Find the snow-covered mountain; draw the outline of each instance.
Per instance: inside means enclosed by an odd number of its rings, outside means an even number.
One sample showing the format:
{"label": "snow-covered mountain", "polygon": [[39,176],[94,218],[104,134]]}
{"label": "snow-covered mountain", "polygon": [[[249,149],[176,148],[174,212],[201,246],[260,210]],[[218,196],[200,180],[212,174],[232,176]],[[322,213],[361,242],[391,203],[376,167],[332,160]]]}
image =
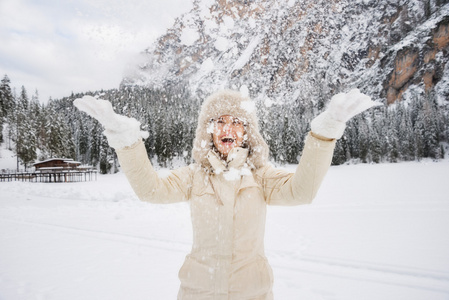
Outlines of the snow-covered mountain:
{"label": "snow-covered mountain", "polygon": [[419,94],[435,91],[441,104],[447,104],[449,91],[449,5],[447,0],[272,0],[268,1],[218,0],[194,0],[194,7],[190,12],[179,17],[171,28],[152,45],[143,52],[140,63],[123,79],[122,85],[140,85],[159,87],[182,83],[187,84],[194,93],[201,96],[222,87],[239,88],[244,85],[252,97],[264,103],[287,103],[291,101],[301,102],[318,99],[327,99],[333,94],[356,86],[374,98],[390,103]]}

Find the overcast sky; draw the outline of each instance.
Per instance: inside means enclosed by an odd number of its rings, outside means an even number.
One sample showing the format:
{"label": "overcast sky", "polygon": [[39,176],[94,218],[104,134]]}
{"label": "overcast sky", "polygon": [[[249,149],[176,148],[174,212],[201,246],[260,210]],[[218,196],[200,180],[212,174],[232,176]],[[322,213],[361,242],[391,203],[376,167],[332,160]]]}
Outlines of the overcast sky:
{"label": "overcast sky", "polygon": [[26,88],[29,98],[38,89],[40,102],[47,102],[49,97],[58,98],[69,96],[72,92],[83,92],[104,89],[117,88],[123,76],[125,67],[137,53],[147,47],[173,23],[175,18],[190,10],[192,6],[191,0],[0,0],[0,76],[7,74],[11,81],[11,85],[19,94],[22,84]]}

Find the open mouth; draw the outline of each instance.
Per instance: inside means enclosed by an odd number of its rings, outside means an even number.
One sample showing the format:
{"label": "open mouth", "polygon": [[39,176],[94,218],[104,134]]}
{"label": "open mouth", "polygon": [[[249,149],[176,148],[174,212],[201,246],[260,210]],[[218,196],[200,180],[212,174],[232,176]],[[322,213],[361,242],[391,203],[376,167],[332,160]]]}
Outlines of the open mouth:
{"label": "open mouth", "polygon": [[235,140],[235,139],[228,137],[223,137],[221,140],[222,143],[228,144],[232,144]]}

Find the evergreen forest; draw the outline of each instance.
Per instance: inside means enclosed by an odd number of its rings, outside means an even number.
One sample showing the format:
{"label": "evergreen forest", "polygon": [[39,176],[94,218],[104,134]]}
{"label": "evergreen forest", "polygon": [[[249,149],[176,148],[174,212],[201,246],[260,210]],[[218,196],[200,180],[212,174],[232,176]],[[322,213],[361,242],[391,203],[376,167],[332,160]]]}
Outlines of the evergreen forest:
{"label": "evergreen forest", "polygon": [[[0,133],[0,141],[16,154],[22,165],[29,169],[34,162],[52,158],[71,158],[84,164],[96,166],[102,173],[113,173],[118,171],[118,163],[113,149],[108,146],[106,138],[102,134],[103,129],[97,121],[73,107],[73,100],[86,95],[90,95],[111,101],[117,113],[136,118],[142,123],[142,130],[148,131],[150,135],[145,144],[149,157],[157,167],[172,167],[192,163],[191,152],[200,106],[203,99],[191,94],[186,86],[169,87],[163,90],[151,89],[139,86],[123,86],[118,89],[75,94],[59,99],[50,99],[44,104],[40,101],[37,90],[31,97],[24,86],[18,91],[12,90],[10,80],[6,74],[0,83],[0,124],[3,129]],[[434,93],[413,95],[410,99],[387,106],[381,106],[364,113],[349,121],[343,138],[338,141],[333,160],[334,165],[346,163],[370,163],[411,161],[426,158],[439,159],[444,158],[446,145],[449,139],[449,125],[447,113],[437,102]],[[256,103],[259,115],[261,131],[270,148],[270,159],[275,164],[296,164],[301,154],[304,138],[310,129],[309,124],[312,118],[322,111],[328,99],[312,99],[305,103],[295,99],[289,99],[281,104]]]}

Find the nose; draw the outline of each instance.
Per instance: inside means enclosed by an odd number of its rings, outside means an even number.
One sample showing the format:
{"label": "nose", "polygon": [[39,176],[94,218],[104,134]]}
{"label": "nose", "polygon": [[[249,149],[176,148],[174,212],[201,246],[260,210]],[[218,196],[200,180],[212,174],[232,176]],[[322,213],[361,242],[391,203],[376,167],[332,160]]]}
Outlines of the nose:
{"label": "nose", "polygon": [[232,129],[232,124],[228,122],[226,122],[223,127],[223,131],[228,132],[230,132]]}
{"label": "nose", "polygon": [[229,131],[231,128],[231,124],[230,123],[226,123],[224,127],[225,132],[226,131]]}

